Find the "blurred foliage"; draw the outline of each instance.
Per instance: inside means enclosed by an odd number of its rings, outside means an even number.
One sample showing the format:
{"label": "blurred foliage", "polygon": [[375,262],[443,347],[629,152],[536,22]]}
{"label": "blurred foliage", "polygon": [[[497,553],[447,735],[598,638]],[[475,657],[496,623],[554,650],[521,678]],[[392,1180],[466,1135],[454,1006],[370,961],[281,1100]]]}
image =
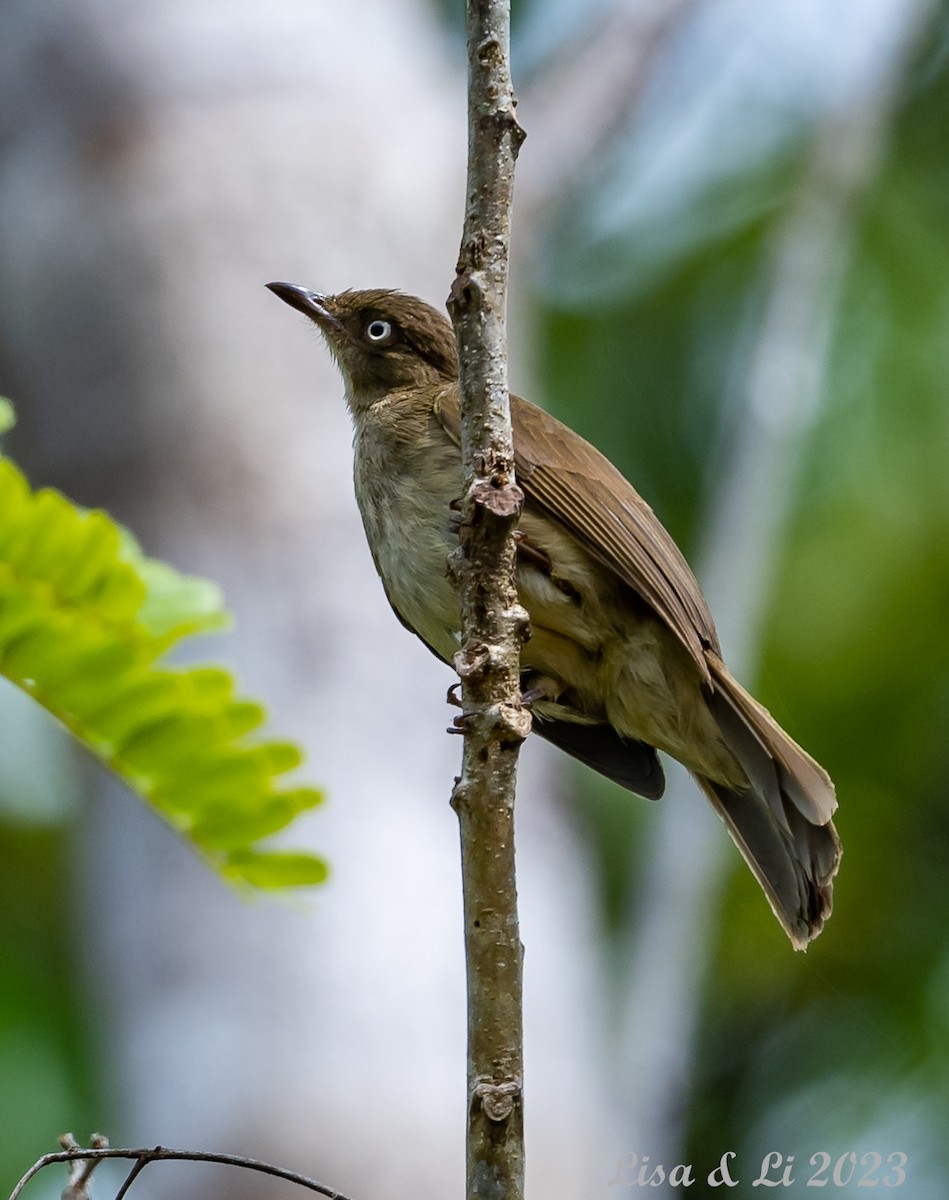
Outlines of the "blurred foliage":
{"label": "blurred foliage", "polygon": [[206,581],[180,575],[165,563],[145,558],[134,539],[102,512],[79,509],[52,488],[34,492],[10,460],[2,459],[0,473],[0,672],[54,714],[76,737],[182,833],[228,878],[265,887],[315,884],[326,878],[326,864],[310,855],[260,848],[255,843],[285,828],[302,811],[321,803],[321,794],[309,787],[279,788],[275,779],[300,765],[303,756],[295,744],[250,738],[266,719],[262,705],[236,696],[231,674],[219,667],[169,667],[160,662],[171,647],[190,635],[220,628],[228,619],[217,588]]}
{"label": "blurred foliage", "polygon": [[762,231],[757,226],[677,267],[654,288],[616,305],[585,305],[582,310],[553,309],[548,314],[539,355],[551,404],[568,417],[570,424],[596,445],[609,448],[609,456],[661,513],[663,521],[686,552],[694,548],[697,521],[708,490],[707,477],[714,468],[720,405],[727,392],[736,353],[743,342],[748,295],[758,278]]}
{"label": "blurred foliage", "polygon": [[77,1111],[87,1112],[95,1121],[88,1047],[84,1044],[79,1011],[73,1002],[70,983],[78,965],[69,935],[68,893],[65,888],[50,886],[51,880],[65,872],[65,845],[57,829],[1,824],[3,870],[0,874],[0,907],[4,923],[0,947],[0,1117],[3,1133],[0,1142],[0,1165],[5,1183],[15,1171],[22,1171],[31,1152],[46,1152],[50,1130],[65,1131]]}
{"label": "blurred foliage", "polygon": [[[949,608],[949,161],[944,144],[949,118],[949,73],[942,36],[929,38],[910,72],[879,174],[856,213],[855,243],[836,319],[820,424],[808,449],[769,616],[757,694],[833,774],[841,801],[838,824],[845,848],[832,921],[805,958],[788,953],[748,873],[735,860],[704,1010],[699,1071],[690,1105],[692,1130],[687,1160],[715,1163],[728,1147],[757,1163],[768,1149],[796,1154],[801,1165],[816,1151],[917,1151],[917,1196],[943,1195],[949,1162],[941,1132],[949,1118],[949,1056],[945,1051],[949,909],[949,817],[944,794],[949,755],[949,643],[943,623]],[[766,210],[751,203],[745,225],[705,241],[623,295],[575,304],[559,294],[548,302],[540,361],[551,406],[613,456],[687,549],[693,547],[718,463],[722,407],[744,362],[770,238],[790,197]],[[596,783],[587,810],[603,867],[607,918],[619,922],[641,820],[608,785]],[[757,195],[762,171],[754,169],[746,182]]]}
{"label": "blurred foliage", "polygon": [[[34,492],[10,460],[0,457],[0,674],[45,708],[103,763],[151,805],[223,875],[236,883],[267,888],[310,885],[324,881],[327,866],[314,855],[256,845],[323,799],[312,787],[278,785],[278,778],[299,765],[302,756],[295,744],[254,737],[266,715],[260,703],[236,696],[233,677],[221,667],[178,667],[164,664],[165,653],[187,636],[220,628],[229,619],[216,586],[144,556],[132,536],[102,512],[80,509],[51,488]],[[67,847],[60,822],[69,805],[63,796],[50,804],[44,790],[77,789],[62,771],[48,778],[52,746],[23,720],[5,685],[0,693],[4,725],[3,749],[16,763],[0,763],[0,910],[4,915],[0,959],[0,1167],[4,1175],[23,1169],[31,1155],[49,1150],[49,1130],[66,1131],[76,1112],[95,1114],[88,1044],[72,988],[78,975],[68,937],[67,886],[52,883],[65,877]],[[0,432],[13,424],[12,407],[0,400]]]}

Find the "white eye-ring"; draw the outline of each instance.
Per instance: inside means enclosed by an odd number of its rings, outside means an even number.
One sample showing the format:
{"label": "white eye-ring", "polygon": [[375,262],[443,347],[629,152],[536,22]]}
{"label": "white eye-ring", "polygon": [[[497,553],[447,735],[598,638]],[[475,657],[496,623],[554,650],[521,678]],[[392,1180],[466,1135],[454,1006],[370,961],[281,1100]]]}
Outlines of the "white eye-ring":
{"label": "white eye-ring", "polygon": [[392,326],[387,320],[375,319],[367,326],[366,335],[371,342],[378,343],[384,342],[391,336],[392,330]]}

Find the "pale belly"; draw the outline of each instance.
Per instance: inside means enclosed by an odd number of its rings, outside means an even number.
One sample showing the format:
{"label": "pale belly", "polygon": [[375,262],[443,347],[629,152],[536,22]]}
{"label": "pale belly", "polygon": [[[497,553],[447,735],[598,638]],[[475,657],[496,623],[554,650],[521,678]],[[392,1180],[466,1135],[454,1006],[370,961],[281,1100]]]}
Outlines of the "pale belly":
{"label": "pale belly", "polygon": [[452,503],[461,493],[460,462],[448,446],[440,461],[434,463],[430,452],[425,461],[426,487],[420,486],[421,463],[412,461],[410,448],[403,448],[403,471],[394,472],[388,443],[372,439],[370,432],[357,439],[355,463],[356,494],[373,559],[389,600],[401,618],[441,657],[450,663],[458,647],[459,609],[456,593],[448,575],[448,558],[459,542],[452,528]]}
{"label": "pale belly", "polygon": [[411,503],[400,506],[402,511],[386,511],[376,515],[377,540],[374,560],[391,603],[405,622],[441,657],[450,663],[459,645],[460,616],[457,596],[448,574],[448,558],[458,541],[449,531],[447,503],[443,522],[427,519]]}

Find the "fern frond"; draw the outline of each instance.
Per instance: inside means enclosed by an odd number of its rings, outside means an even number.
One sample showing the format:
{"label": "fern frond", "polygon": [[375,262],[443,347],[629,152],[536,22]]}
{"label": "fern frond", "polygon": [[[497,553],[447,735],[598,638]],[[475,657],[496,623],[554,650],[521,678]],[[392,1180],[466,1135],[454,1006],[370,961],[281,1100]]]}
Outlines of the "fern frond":
{"label": "fern frond", "polygon": [[[301,886],[323,882],[328,871],[323,860],[309,854],[267,849],[257,843],[285,828],[299,813],[320,804],[323,795],[314,788],[283,783],[281,778],[300,764],[303,755],[294,744],[257,737],[266,715],[260,703],[237,695],[233,677],[221,667],[176,667],[163,661],[167,651],[184,637],[222,628],[229,620],[218,588],[208,581],[180,574],[167,564],[145,557],[134,538],[103,512],[81,509],[52,488],[34,491],[11,461],[0,457],[0,672],[41,704],[193,844],[226,878],[263,887]],[[0,405],[0,429],[10,423],[10,409]]]}

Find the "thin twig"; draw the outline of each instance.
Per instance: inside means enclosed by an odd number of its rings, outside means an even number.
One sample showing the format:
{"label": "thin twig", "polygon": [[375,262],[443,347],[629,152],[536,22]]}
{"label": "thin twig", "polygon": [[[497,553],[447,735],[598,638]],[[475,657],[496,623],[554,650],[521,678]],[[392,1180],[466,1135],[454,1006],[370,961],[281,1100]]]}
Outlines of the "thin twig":
{"label": "thin twig", "polygon": [[154,1161],[182,1161],[211,1163],[254,1171],[285,1180],[333,1200],[350,1200],[344,1194],[324,1184],[292,1171],[254,1159],[241,1156],[198,1151],[177,1150],[156,1146],[152,1148],[127,1149],[106,1147],[70,1149],[45,1155],[35,1162],[19,1181],[8,1199],[17,1200],[30,1180],[44,1168],[55,1163],[73,1163],[87,1160],[96,1163],[105,1159],[133,1160],[136,1164],[123,1185],[116,1199],[125,1195],[131,1183],[144,1167]]}
{"label": "thin twig", "polygon": [[128,1193],[134,1181],[152,1159],[150,1158],[139,1158],[133,1165],[115,1196],[115,1200],[123,1200]]}
{"label": "thin twig", "polygon": [[[92,1174],[101,1158],[95,1158],[88,1160],[77,1159],[70,1163],[67,1186],[62,1193],[62,1200],[90,1200],[89,1186]],[[65,1133],[58,1139],[64,1151],[68,1152],[82,1149],[72,1133]],[[101,1134],[93,1133],[90,1139],[90,1148],[97,1151],[107,1149],[109,1145],[108,1138]]]}
{"label": "thin twig", "polygon": [[530,716],[520,702],[519,650],[527,629],[527,615],[516,602],[514,533],[523,498],[515,480],[507,370],[505,315],[514,165],[523,134],[516,120],[509,61],[509,0],[468,0],[468,173],[466,217],[457,271],[449,303],[459,345],[465,498],[460,553],[454,566],[462,614],[462,647],[454,662],[462,681],[464,746],[462,772],[451,795],[461,833],[468,999],[468,1073],[467,1198],[473,1200],[521,1200],[523,1195],[522,1018],[522,950],[518,927],[514,855],[514,790],[519,747],[530,728]]}

